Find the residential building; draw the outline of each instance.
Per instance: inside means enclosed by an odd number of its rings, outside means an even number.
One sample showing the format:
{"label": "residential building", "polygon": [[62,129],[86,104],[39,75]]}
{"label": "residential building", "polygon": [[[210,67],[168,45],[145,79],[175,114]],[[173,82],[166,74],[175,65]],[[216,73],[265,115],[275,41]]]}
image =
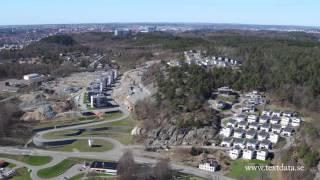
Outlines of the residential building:
{"label": "residential building", "polygon": [[280,134],[282,129],[281,125],[277,124],[275,124],[271,126],[271,132]]}
{"label": "residential building", "polygon": [[246,146],[248,148],[253,149],[257,149],[258,148],[258,144],[259,144],[257,140],[253,139],[249,139],[248,141],[247,139]]}
{"label": "residential building", "polygon": [[283,112],[282,116],[291,117],[295,116],[294,115],[294,113],[289,111],[284,111],[286,112]]}
{"label": "residential building", "polygon": [[273,116],[281,117],[282,116],[282,112],[280,111],[275,111],[272,113],[272,117]]}
{"label": "residential building", "polygon": [[238,128],[245,129],[247,129],[248,123],[246,121],[242,121],[238,123]]}
{"label": "residential building", "polygon": [[292,118],[291,119],[291,125],[294,127],[299,127],[301,123],[302,120],[300,119],[302,118],[294,117]]}
{"label": "residential building", "polygon": [[272,143],[268,140],[264,140],[262,141],[261,141],[259,145],[260,149],[264,149],[268,150],[272,148]]}
{"label": "residential building", "polygon": [[233,119],[231,119],[227,122],[227,126],[230,126],[234,128],[237,126],[237,121]]}
{"label": "residential building", "polygon": [[249,160],[253,159],[254,153],[254,151],[249,149],[244,149],[243,151],[242,158],[245,159]]}
{"label": "residential building", "polygon": [[255,139],[257,135],[257,131],[252,129],[251,129],[247,131],[245,137],[247,139]]}
{"label": "residential building", "polygon": [[259,123],[257,122],[253,122],[249,124],[249,129],[258,130],[259,128]]}
{"label": "residential building", "polygon": [[270,116],[264,115],[260,117],[259,120],[260,125],[261,124],[268,123],[270,119]]}
{"label": "residential building", "polygon": [[207,171],[214,172],[218,170],[219,169],[219,165],[217,161],[213,159],[209,158],[207,159],[201,160],[201,162],[199,164],[199,169]]}
{"label": "residential building", "polygon": [[271,125],[269,123],[265,123],[261,125],[260,128],[261,131],[269,132],[271,128]]}
{"label": "residential building", "polygon": [[286,136],[291,136],[293,134],[294,130],[293,128],[288,126],[289,127],[286,127],[282,130],[281,135]]}
{"label": "residential building", "polygon": [[234,160],[239,158],[241,156],[242,150],[238,148],[233,148],[231,151],[230,149],[228,153],[230,158]]}
{"label": "residential building", "polygon": [[271,124],[279,124],[280,120],[281,120],[280,117],[274,116],[273,116],[270,121]]}
{"label": "residential building", "polygon": [[233,146],[239,148],[244,149],[245,147],[246,140],[241,138],[234,138]]}
{"label": "residential building", "polygon": [[264,150],[261,150],[257,151],[256,155],[256,159],[264,161],[268,158],[268,151]]}
{"label": "residential building", "polygon": [[91,96],[90,103],[92,108],[99,108],[108,107],[109,105],[108,100],[106,96],[102,94],[99,94]]}
{"label": "residential building", "polygon": [[271,116],[272,115],[272,111],[270,110],[263,110],[261,114],[262,115]]}
{"label": "residential building", "polygon": [[276,144],[279,140],[279,135],[274,133],[270,133],[269,136],[268,140],[274,144]]}
{"label": "residential building", "polygon": [[233,142],[233,138],[224,138],[221,143],[221,146],[224,147],[232,147]]}
{"label": "residential building", "polygon": [[230,137],[233,132],[233,128],[231,127],[225,127],[227,128],[222,128],[220,132],[220,134],[224,137]]}
{"label": "residential building", "polygon": [[238,122],[246,121],[247,117],[247,116],[243,114],[239,114],[241,115],[238,115],[232,118]]}
{"label": "residential building", "polygon": [[233,137],[238,138],[243,138],[245,134],[245,131],[242,129],[235,129],[233,135]]}
{"label": "residential building", "polygon": [[247,119],[248,122],[250,123],[254,123],[258,121],[258,116],[254,115],[249,115]]}
{"label": "residential building", "polygon": [[259,131],[257,138],[258,136],[257,140],[258,138],[258,141],[262,141],[267,139],[269,135],[267,132],[263,131],[261,131],[260,133]]}
{"label": "residential building", "polygon": [[282,118],[281,116],[281,122],[280,123],[283,128],[289,125],[291,121],[291,118],[287,116],[283,116]]}

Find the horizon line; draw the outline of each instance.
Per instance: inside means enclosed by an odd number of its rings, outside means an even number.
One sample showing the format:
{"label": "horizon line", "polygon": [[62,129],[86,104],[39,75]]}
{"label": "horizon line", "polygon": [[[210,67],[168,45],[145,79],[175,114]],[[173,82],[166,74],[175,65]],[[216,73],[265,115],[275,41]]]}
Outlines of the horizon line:
{"label": "horizon line", "polygon": [[283,24],[264,24],[240,23],[225,23],[205,22],[167,22],[163,21],[155,22],[145,21],[147,22],[140,21],[142,22],[136,21],[138,22],[90,22],[84,23],[86,22],[80,23],[52,23],[28,24],[0,24],[0,27],[11,26],[35,26],[62,25],[81,25],[100,24],[100,25],[107,24],[186,24],[193,25],[191,24],[206,25],[215,25],[213,24],[220,25],[239,25],[246,26],[244,25],[251,26],[275,26],[282,27],[286,26],[291,27],[296,27],[315,28],[320,28],[320,26],[312,25],[295,25],[291,24],[287,25]]}

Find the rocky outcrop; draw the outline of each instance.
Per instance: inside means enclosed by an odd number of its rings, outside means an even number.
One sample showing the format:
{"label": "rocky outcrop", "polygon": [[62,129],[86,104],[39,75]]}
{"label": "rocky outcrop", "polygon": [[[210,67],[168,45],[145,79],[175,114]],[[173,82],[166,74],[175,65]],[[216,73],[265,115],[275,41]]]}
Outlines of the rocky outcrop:
{"label": "rocky outcrop", "polygon": [[178,127],[168,125],[168,126],[156,128],[146,133],[147,138],[145,142],[146,146],[150,146],[181,145],[202,145],[206,142],[214,142],[214,138],[218,131],[214,128],[210,126],[205,126],[201,128],[176,128]]}

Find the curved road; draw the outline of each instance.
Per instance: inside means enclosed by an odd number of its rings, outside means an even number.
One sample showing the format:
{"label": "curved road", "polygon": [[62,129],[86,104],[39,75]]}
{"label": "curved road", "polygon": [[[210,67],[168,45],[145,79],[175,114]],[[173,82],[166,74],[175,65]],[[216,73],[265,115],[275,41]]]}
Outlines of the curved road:
{"label": "curved road", "polygon": [[[51,162],[43,166],[33,166],[23,163],[16,163],[17,165],[26,167],[32,170],[31,175],[32,179],[42,179],[37,176],[37,171],[44,168],[52,166],[60,162],[64,159],[69,158],[76,157],[92,159],[105,159],[115,161],[117,161],[127,149],[132,149],[135,157],[135,161],[139,163],[155,164],[159,158],[164,158],[161,154],[142,151],[141,150],[143,146],[126,146],[115,140],[111,138],[105,137],[94,137],[91,139],[99,139],[104,140],[109,142],[113,144],[113,149],[109,151],[105,152],[62,152],[56,151],[44,150],[33,148],[27,148],[5,147],[0,147],[0,153],[18,155],[33,155],[50,156],[54,159]],[[87,139],[90,137],[76,137],[60,139],[47,139],[43,138],[44,134],[53,132],[76,129],[119,121],[126,119],[130,115],[126,111],[122,117],[111,120],[91,123],[60,128],[43,131],[36,134],[33,138],[33,140],[38,141],[45,142],[61,140],[78,139]],[[171,164],[172,169],[188,174],[190,174],[205,178],[231,179],[224,176],[220,173],[212,173],[200,170],[196,168],[175,164]],[[79,166],[77,165],[66,172],[67,175],[71,174],[75,175],[80,172],[74,170]],[[14,163],[17,161],[12,160],[4,159]],[[62,175],[54,179],[61,179]]]}

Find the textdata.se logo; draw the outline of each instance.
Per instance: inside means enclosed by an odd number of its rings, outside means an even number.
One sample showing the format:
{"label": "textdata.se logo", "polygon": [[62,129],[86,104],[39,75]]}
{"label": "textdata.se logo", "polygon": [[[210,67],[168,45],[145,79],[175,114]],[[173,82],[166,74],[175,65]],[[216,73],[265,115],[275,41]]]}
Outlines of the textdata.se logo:
{"label": "textdata.se logo", "polygon": [[248,171],[304,171],[304,166],[290,166],[282,164],[281,165],[269,166],[268,165],[262,166],[245,166],[245,170]]}

